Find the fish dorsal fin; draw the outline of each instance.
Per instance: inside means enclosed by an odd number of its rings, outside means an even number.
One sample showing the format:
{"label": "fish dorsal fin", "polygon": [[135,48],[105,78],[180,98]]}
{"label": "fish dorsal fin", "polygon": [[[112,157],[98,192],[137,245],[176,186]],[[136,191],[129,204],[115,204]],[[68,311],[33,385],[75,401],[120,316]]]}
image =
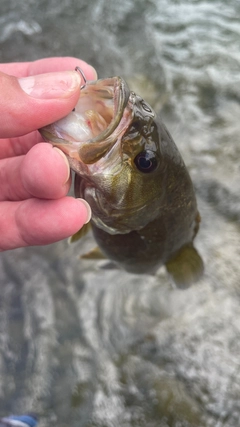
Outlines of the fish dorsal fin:
{"label": "fish dorsal fin", "polygon": [[101,251],[99,247],[95,247],[87,253],[81,256],[82,259],[93,259],[97,260],[102,259],[107,259]]}
{"label": "fish dorsal fin", "polygon": [[89,223],[88,223],[84,225],[80,230],[70,237],[68,241],[70,244],[75,242],[79,240],[83,237],[89,232],[91,228],[91,224]]}
{"label": "fish dorsal fin", "polygon": [[166,264],[167,270],[177,287],[182,289],[186,289],[201,278],[203,274],[204,268],[203,260],[202,259],[192,244],[184,246],[176,253],[174,257],[169,260]]}

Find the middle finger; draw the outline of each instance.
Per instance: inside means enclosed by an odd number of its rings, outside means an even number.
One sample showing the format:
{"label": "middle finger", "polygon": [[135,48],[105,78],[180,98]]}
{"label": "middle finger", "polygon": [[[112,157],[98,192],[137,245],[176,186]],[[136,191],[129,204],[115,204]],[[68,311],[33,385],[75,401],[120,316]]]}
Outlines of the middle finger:
{"label": "middle finger", "polygon": [[66,157],[57,149],[53,148],[50,144],[44,143],[39,143],[33,147],[25,156],[21,156],[0,160],[0,167],[1,186],[0,195],[0,200],[10,200],[14,201],[27,199],[33,197],[44,199],[57,199],[63,197],[68,193],[71,183],[69,166]]}

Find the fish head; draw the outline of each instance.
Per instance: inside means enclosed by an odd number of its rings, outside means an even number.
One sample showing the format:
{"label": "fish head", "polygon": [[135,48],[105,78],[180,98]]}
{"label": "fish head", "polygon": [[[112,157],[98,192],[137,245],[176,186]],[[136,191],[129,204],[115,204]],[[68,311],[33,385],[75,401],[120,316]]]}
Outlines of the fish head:
{"label": "fish head", "polygon": [[82,88],[79,100],[74,110],[66,117],[39,130],[43,137],[64,152],[67,156],[71,167],[76,172],[75,185],[75,196],[86,198],[92,209],[92,220],[95,225],[111,234],[122,233],[128,233],[133,230],[138,230],[144,227],[159,215],[161,201],[164,197],[165,185],[166,165],[163,161],[162,148],[165,132],[152,109],[141,97],[130,91],[125,81],[120,76],[89,82]]}

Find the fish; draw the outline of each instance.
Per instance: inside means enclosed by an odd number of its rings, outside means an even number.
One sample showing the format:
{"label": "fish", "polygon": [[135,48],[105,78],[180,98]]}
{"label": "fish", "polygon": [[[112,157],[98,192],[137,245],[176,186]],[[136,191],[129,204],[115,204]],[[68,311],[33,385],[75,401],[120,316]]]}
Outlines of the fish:
{"label": "fish", "polygon": [[[81,88],[79,100],[71,113],[65,117],[40,129],[43,139],[62,150],[66,154],[71,168],[75,173],[75,197],[86,199],[92,210],[91,227],[98,247],[84,257],[89,258],[101,258],[105,257],[130,273],[145,274],[154,274],[164,264],[172,281],[178,288],[187,288],[202,276],[204,268],[202,258],[192,243],[199,229],[200,219],[194,188],[190,176],[178,149],[173,139],[161,118],[143,98],[130,90],[125,80],[118,76],[95,80],[86,82]],[[86,225],[71,239],[74,241],[82,237],[90,226]]]}

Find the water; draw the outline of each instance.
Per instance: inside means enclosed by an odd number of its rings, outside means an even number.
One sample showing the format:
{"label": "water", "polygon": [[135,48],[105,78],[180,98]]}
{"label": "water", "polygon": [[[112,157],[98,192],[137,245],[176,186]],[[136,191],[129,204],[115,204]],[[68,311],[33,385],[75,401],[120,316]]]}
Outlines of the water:
{"label": "water", "polygon": [[0,347],[0,414],[34,411],[39,414],[40,426],[103,427],[240,426],[240,362],[240,303],[239,227],[240,211],[239,181],[240,135],[239,128],[240,106],[240,55],[239,51],[240,5],[237,0],[208,2],[204,1],[144,0],[132,1],[82,0],[24,1],[2,0],[0,7],[0,62],[31,60],[46,56],[71,55],[80,57],[93,64],[101,77],[120,74],[163,115],[189,169],[196,188],[202,223],[196,244],[204,259],[206,267],[205,275],[197,285],[183,292],[172,288],[163,268],[156,277],[132,275],[112,269],[102,268],[102,262],[79,261],[78,253],[88,251],[93,245],[91,236],[78,245],[70,247],[64,242],[41,248],[27,248],[1,254]]}

